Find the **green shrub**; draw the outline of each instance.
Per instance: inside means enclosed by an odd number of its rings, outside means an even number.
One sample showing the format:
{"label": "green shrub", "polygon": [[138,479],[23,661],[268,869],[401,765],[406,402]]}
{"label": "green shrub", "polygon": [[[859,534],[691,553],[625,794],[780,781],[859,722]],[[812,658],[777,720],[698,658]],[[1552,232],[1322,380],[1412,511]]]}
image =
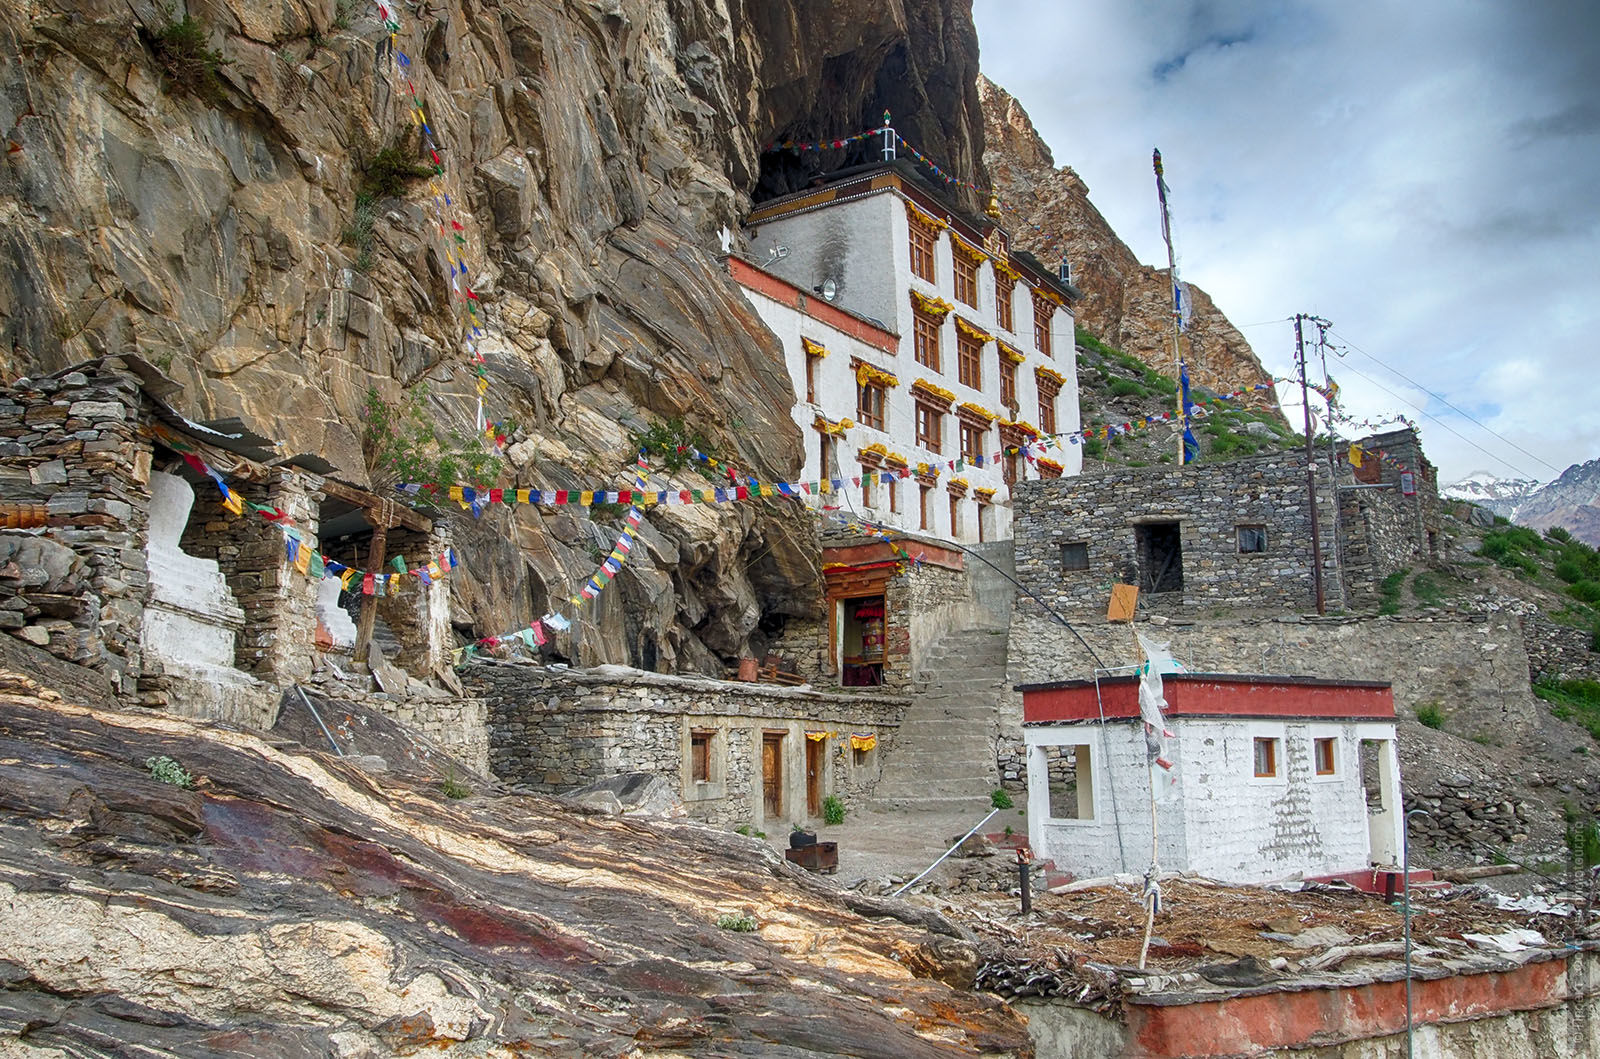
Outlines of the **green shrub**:
{"label": "green shrub", "polygon": [[[446,487],[461,484],[481,488],[498,479],[504,471],[504,459],[491,453],[478,437],[448,427],[427,407],[428,387],[422,383],[406,393],[398,406],[391,406],[382,400],[375,389],[369,389],[366,402],[365,440],[367,460],[375,481],[385,485],[400,482],[430,483]],[[429,499],[425,492],[418,499]]]}
{"label": "green shrub", "polygon": [[842,824],[846,816],[846,808],[843,802],[833,795],[828,795],[823,801],[822,805],[824,822],[828,825],[835,826]]}
{"label": "green shrub", "polygon": [[1104,451],[1104,446],[1102,440],[1098,438],[1086,438],[1083,443],[1084,455],[1087,457],[1100,457]]}
{"label": "green shrub", "polygon": [[341,234],[341,242],[357,249],[359,254],[352,266],[363,273],[370,271],[372,264],[372,254],[375,238],[375,226],[378,213],[376,200],[369,194],[358,194],[350,223]]}
{"label": "green shrub", "polygon": [[220,104],[226,97],[225,85],[219,72],[225,61],[220,52],[208,47],[206,29],[201,22],[187,14],[180,20],[173,20],[174,11],[168,7],[166,14],[170,21],[152,36],[152,45],[156,58],[162,67],[173,90],[192,95],[212,105]]}
{"label": "green shrub", "polygon": [[165,755],[147,758],[144,763],[153,778],[163,783],[186,789],[192,789],[194,785],[194,778],[173,759]]}
{"label": "green shrub", "polygon": [[1537,574],[1538,566],[1526,553],[1542,551],[1544,545],[1538,535],[1522,527],[1511,527],[1505,530],[1493,530],[1486,533],[1478,554],[1493,560],[1504,568],[1532,576]]}
{"label": "green shrub", "polygon": [[1600,583],[1589,580],[1581,580],[1576,583],[1569,585],[1566,590],[1567,594],[1581,602],[1590,603],[1600,602]]}
{"label": "green shrub", "polygon": [[363,168],[361,180],[358,189],[358,197],[363,195],[375,200],[403,196],[409,183],[429,177],[435,172],[430,168],[412,161],[400,146],[390,145],[379,150]]}
{"label": "green shrub", "polygon": [[1534,682],[1532,689],[1535,695],[1550,704],[1552,715],[1561,720],[1571,720],[1588,730],[1593,738],[1600,739],[1600,682],[1589,680],[1547,681]]}
{"label": "green shrub", "polygon": [[1110,383],[1109,389],[1111,394],[1118,397],[1143,397],[1147,395],[1145,388],[1138,383],[1128,379],[1116,379]]}
{"label": "green shrub", "polygon": [[458,800],[471,796],[473,792],[471,787],[458,779],[451,772],[440,784],[440,788],[447,798]]}
{"label": "green shrub", "polygon": [[1544,531],[1546,537],[1562,543],[1571,543],[1574,539],[1569,531],[1560,526],[1552,526]]}
{"label": "green shrub", "polygon": [[1416,717],[1419,723],[1431,729],[1440,730],[1445,726],[1445,715],[1439,704],[1430,702],[1418,706],[1416,710]]}
{"label": "green shrub", "polygon": [[1600,653],[1600,622],[1598,622],[1592,627],[1591,634],[1591,640],[1589,646],[1590,651]]}
{"label": "green shrub", "polygon": [[1561,559],[1554,565],[1554,572],[1557,577],[1568,584],[1572,584],[1584,580],[1585,573],[1582,564],[1570,559]]}
{"label": "green shrub", "polygon": [[703,435],[687,427],[682,417],[674,416],[652,425],[642,432],[635,432],[630,436],[635,449],[661,458],[669,473],[697,463],[692,453],[697,450],[704,454],[709,446]]}
{"label": "green shrub", "polygon": [[754,916],[746,914],[747,915],[721,915],[717,921],[717,926],[722,929],[735,932],[755,932],[758,928],[758,923]]}
{"label": "green shrub", "polygon": [[991,797],[991,804],[994,809],[1008,809],[1013,808],[1014,803],[1009,793],[1002,788],[993,791]]}

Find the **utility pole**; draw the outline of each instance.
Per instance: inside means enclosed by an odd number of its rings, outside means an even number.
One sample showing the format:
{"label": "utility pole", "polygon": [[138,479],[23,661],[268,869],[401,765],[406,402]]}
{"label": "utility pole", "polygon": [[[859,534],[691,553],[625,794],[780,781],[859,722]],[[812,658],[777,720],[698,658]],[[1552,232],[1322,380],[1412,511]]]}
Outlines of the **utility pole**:
{"label": "utility pole", "polygon": [[1180,343],[1182,309],[1180,290],[1170,223],[1170,217],[1161,156],[1158,149],[1153,151],[1153,164],[1161,211],[1162,232],[1166,245],[1172,289],[1172,347],[1174,360],[1175,400],[1176,420],[1180,427],[1177,436],[1177,465],[1184,466],[1186,454],[1185,439],[1188,428],[1186,409],[1184,405],[1183,366]]}
{"label": "utility pole", "polygon": [[1294,318],[1296,349],[1296,358],[1302,395],[1304,427],[1306,474],[1311,532],[1312,556],[1312,572],[1316,606],[1318,614],[1325,614],[1325,607],[1317,498],[1316,491],[1312,434],[1303,333],[1303,320],[1316,318],[1303,314],[1296,314]]}

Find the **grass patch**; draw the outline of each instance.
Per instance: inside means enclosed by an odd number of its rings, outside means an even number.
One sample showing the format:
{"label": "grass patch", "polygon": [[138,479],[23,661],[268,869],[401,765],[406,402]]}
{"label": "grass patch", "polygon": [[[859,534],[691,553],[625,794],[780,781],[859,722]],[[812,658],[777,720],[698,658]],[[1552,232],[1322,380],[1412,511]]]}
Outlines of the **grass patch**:
{"label": "grass patch", "polygon": [[1411,582],[1411,593],[1418,603],[1427,606],[1440,606],[1443,602],[1443,585],[1440,578],[1436,575],[1420,571]]}
{"label": "grass patch", "polygon": [[1404,568],[1387,575],[1380,584],[1380,599],[1377,613],[1381,615],[1391,615],[1399,613],[1402,588],[1410,572],[1409,568]]}
{"label": "grass patch", "polygon": [[1524,527],[1510,526],[1504,529],[1491,530],[1484,535],[1478,554],[1516,573],[1531,577],[1539,574],[1539,565],[1534,556],[1542,556],[1546,548],[1545,542],[1537,533]]}
{"label": "grass patch", "polygon": [[1416,710],[1416,718],[1420,724],[1434,730],[1442,730],[1445,725],[1445,714],[1439,703],[1431,702],[1418,706]]}
{"label": "grass patch", "polygon": [[1543,681],[1534,683],[1531,688],[1536,696],[1550,704],[1552,715],[1561,720],[1570,720],[1584,728],[1596,739],[1600,739],[1600,682],[1577,679],[1560,681]]}
{"label": "grass patch", "polygon": [[341,240],[344,244],[355,248],[358,253],[352,267],[364,273],[370,271],[373,263],[372,255],[375,238],[375,225],[378,214],[376,200],[368,194],[358,194],[350,223],[342,233]]}
{"label": "grass patch", "polygon": [[450,774],[440,784],[440,789],[445,796],[453,800],[458,800],[466,798],[472,795],[473,791],[471,787]]}
{"label": "grass patch", "polygon": [[758,924],[754,916],[746,914],[747,915],[723,915],[718,917],[717,926],[721,929],[736,932],[755,932],[758,928]]}
{"label": "grass patch", "polygon": [[1101,439],[1097,438],[1088,438],[1083,442],[1084,456],[1099,458],[1104,452],[1104,445]]}
{"label": "grass patch", "polygon": [[1008,809],[1013,808],[1014,804],[1012,799],[1008,792],[1002,788],[993,791],[991,797],[991,804],[994,809]]}
{"label": "grass patch", "polygon": [[1138,383],[1131,380],[1118,378],[1112,381],[1109,387],[1109,392],[1115,397],[1143,397],[1148,395],[1146,389]]}

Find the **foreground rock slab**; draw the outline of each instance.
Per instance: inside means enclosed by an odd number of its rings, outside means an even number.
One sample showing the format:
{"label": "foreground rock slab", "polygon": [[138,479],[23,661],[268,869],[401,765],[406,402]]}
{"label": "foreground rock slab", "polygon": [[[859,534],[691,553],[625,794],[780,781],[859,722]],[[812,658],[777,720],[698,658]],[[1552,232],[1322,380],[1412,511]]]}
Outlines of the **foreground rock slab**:
{"label": "foreground rock slab", "polygon": [[[75,706],[21,682],[0,680],[0,1054],[124,1054],[129,1041],[144,1055],[379,1056],[427,1048],[432,1055],[933,1057],[1032,1054],[1022,1021],[1002,1002],[938,982],[946,963],[973,960],[971,937],[931,913],[834,891],[793,871],[760,843],[692,824],[581,815],[540,797],[474,795],[452,801],[433,778],[403,771],[370,774],[329,755],[242,731],[159,715]],[[192,790],[157,781],[145,761],[168,756],[195,779]],[[758,928],[749,934],[718,928],[719,917],[750,915]]]}

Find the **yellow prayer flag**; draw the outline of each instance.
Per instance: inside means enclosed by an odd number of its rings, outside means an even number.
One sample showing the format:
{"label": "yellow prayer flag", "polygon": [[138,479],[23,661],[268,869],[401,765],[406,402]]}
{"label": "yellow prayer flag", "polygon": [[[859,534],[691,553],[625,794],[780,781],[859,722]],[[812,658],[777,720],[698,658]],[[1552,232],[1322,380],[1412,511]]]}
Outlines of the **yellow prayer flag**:
{"label": "yellow prayer flag", "polygon": [[519,489],[515,491],[518,503],[530,503],[530,489]]}
{"label": "yellow prayer flag", "polygon": [[224,509],[236,516],[242,515],[243,511],[243,505],[242,498],[237,492],[230,492],[227,496],[222,499],[221,504]]}
{"label": "yellow prayer flag", "polygon": [[1353,468],[1360,468],[1363,464],[1363,450],[1357,445],[1353,443],[1349,447],[1349,451],[1348,455],[1350,464]]}
{"label": "yellow prayer flag", "polygon": [[459,501],[463,500],[463,494],[462,487],[458,486],[451,486],[448,490],[448,495],[449,499]]}
{"label": "yellow prayer flag", "polygon": [[293,564],[294,569],[303,575],[308,575],[311,556],[311,549],[303,543],[297,552],[297,556]]}
{"label": "yellow prayer flag", "polygon": [[594,491],[581,491],[579,501],[582,506],[591,506],[593,503]]}

